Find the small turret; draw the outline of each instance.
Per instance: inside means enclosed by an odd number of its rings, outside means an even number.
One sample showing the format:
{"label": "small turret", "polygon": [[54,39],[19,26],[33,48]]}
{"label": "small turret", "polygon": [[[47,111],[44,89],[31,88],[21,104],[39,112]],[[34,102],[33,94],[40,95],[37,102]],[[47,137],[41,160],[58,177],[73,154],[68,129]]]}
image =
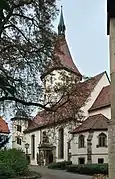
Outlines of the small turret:
{"label": "small turret", "polygon": [[15,115],[16,116],[11,119],[12,123],[12,147],[15,148],[22,148],[20,149],[25,150],[25,144],[26,140],[23,132],[26,128],[27,130],[29,118],[25,111],[21,109],[19,109],[16,113]]}

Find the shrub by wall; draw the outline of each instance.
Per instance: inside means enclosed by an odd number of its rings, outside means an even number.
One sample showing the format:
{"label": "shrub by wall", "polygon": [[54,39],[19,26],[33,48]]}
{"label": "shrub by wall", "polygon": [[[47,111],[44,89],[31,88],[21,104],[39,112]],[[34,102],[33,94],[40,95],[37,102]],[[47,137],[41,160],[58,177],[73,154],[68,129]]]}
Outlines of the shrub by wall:
{"label": "shrub by wall", "polygon": [[62,162],[52,163],[48,165],[49,170],[50,169],[54,169],[65,170],[67,166],[72,164],[72,162],[70,161],[64,161]]}
{"label": "shrub by wall", "polygon": [[14,149],[10,149],[8,150],[0,150],[0,178],[1,178],[5,179],[6,178],[4,177],[9,178],[16,176],[21,175],[26,171],[28,167],[28,163],[26,159],[25,154],[20,150]]}
{"label": "shrub by wall", "polygon": [[66,166],[67,171],[70,172],[84,174],[92,175],[97,174],[106,174],[107,176],[108,172],[108,164],[86,164],[82,165],[74,165]]}

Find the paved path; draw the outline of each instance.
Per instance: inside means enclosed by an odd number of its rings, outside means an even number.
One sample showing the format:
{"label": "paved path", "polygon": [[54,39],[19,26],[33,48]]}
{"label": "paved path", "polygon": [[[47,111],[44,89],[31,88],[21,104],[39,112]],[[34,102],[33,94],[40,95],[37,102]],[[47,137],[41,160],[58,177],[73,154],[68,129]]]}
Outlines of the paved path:
{"label": "paved path", "polygon": [[31,170],[41,173],[43,177],[41,178],[44,179],[91,179],[92,177],[91,176],[87,176],[83,175],[75,174],[60,170],[54,170],[48,169],[45,167],[33,166],[29,167],[31,168]]}

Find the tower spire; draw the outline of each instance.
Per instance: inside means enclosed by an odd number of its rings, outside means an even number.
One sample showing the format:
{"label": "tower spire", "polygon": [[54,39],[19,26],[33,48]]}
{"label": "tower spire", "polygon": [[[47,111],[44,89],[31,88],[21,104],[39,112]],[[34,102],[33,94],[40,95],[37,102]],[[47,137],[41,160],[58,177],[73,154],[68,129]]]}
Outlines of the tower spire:
{"label": "tower spire", "polygon": [[65,35],[65,31],[66,29],[64,21],[63,12],[62,7],[64,6],[61,6],[61,10],[60,19],[58,27],[58,35]]}

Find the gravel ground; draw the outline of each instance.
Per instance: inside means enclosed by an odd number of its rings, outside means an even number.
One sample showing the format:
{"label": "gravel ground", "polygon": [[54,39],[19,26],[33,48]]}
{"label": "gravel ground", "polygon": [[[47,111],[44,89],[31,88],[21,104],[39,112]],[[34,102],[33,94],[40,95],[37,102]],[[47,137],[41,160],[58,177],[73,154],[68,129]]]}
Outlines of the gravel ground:
{"label": "gravel ground", "polygon": [[31,170],[42,174],[42,179],[92,179],[92,177],[90,176],[75,174],[60,170],[53,170],[49,169],[46,167],[32,166],[30,166],[30,168]]}

